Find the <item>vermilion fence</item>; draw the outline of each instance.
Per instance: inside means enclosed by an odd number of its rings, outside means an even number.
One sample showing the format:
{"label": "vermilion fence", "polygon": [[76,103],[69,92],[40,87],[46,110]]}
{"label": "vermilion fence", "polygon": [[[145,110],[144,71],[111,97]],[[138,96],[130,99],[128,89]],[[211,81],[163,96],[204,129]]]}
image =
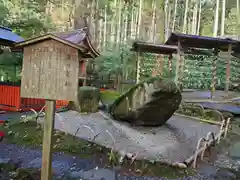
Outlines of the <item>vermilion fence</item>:
{"label": "vermilion fence", "polygon": [[[42,108],[45,104],[45,100],[43,99],[22,98],[20,96],[20,83],[2,82],[0,84],[0,108],[1,110],[14,111],[27,111],[31,109],[33,109],[37,110]],[[68,101],[63,100],[60,100],[56,101],[56,107],[58,108],[63,107],[68,105]]]}

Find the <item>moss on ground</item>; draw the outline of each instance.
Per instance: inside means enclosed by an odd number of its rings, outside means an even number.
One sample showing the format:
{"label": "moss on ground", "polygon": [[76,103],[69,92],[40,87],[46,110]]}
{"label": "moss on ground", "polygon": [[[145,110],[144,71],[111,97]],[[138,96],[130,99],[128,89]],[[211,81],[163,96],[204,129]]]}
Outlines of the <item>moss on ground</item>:
{"label": "moss on ground", "polygon": [[[150,162],[145,160],[141,161],[137,161],[131,162],[130,160],[124,159],[123,163],[119,164],[119,155],[115,152],[111,150],[101,146],[95,144],[58,131],[54,131],[54,146],[53,150],[63,152],[84,158],[91,159],[99,164],[100,167],[111,167],[120,166],[119,172],[122,174],[129,175],[152,176],[164,177],[169,178],[177,178],[196,174],[190,169],[178,169],[171,167],[155,162]],[[43,131],[37,123],[33,121],[26,121],[28,122],[23,122],[7,123],[4,127],[0,127],[0,131],[4,131],[6,135],[4,139],[3,143],[10,143],[29,146],[32,147],[41,147],[42,145]]]}
{"label": "moss on ground", "polygon": [[[19,168],[18,165],[10,162],[6,164],[0,164],[0,179],[3,180],[41,180],[41,173],[40,169],[30,168]],[[68,177],[56,178],[58,177],[53,176],[53,180],[77,180],[76,178],[72,178]]]}
{"label": "moss on ground", "polygon": [[100,98],[103,104],[112,104],[120,95],[118,92],[110,90],[105,90],[107,91],[101,91],[100,96]]}

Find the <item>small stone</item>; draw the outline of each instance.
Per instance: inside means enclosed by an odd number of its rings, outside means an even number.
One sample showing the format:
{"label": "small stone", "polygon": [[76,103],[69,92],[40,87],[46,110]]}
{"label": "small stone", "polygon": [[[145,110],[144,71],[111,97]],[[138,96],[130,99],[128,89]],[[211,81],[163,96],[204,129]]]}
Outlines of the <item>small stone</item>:
{"label": "small stone", "polygon": [[182,169],[186,169],[187,167],[187,165],[183,163],[178,163],[178,168]]}
{"label": "small stone", "polygon": [[130,159],[133,157],[133,154],[129,153],[128,154],[127,152],[126,157]]}
{"label": "small stone", "polygon": [[13,133],[13,131],[8,131],[8,135],[12,135]]}
{"label": "small stone", "polygon": [[91,180],[104,180],[102,179],[109,180],[115,180],[116,178],[116,173],[113,171],[109,169],[94,169],[96,168],[92,169],[88,171],[84,171],[72,172],[71,175],[72,178],[79,178]]}

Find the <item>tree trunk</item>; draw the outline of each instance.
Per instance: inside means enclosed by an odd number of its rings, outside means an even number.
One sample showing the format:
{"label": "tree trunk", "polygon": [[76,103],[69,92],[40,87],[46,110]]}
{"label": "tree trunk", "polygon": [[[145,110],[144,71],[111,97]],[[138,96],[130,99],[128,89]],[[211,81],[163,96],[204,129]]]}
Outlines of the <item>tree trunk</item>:
{"label": "tree trunk", "polygon": [[95,28],[94,18],[95,12],[94,14],[94,9],[96,5],[96,0],[92,0],[91,7],[90,15],[88,23],[90,27],[91,27],[93,28],[89,29],[89,31],[91,35],[91,40],[94,40],[95,42],[96,37],[95,36],[95,32],[94,34],[95,30],[96,26]]}
{"label": "tree trunk", "polygon": [[215,15],[214,22],[213,37],[217,37],[218,33],[218,27],[219,13],[219,0],[216,0],[216,2]]}
{"label": "tree trunk", "polygon": [[123,33],[124,31],[122,38],[123,45],[124,43],[125,45],[127,41],[128,29],[128,20],[129,22],[128,17],[129,17],[128,13],[129,15],[128,8],[129,7],[131,6],[127,3],[129,2],[125,2],[124,5],[123,13],[124,12],[123,14],[122,12],[123,18]]}
{"label": "tree trunk", "polygon": [[116,26],[116,20],[117,6],[117,0],[114,0],[114,5],[113,12],[114,10],[111,22],[111,43],[113,43],[114,45],[116,38],[117,40],[116,35],[116,29],[117,31]]}
{"label": "tree trunk", "polygon": [[[135,39],[134,38],[136,35],[136,17],[134,11],[135,13],[135,9],[136,8],[132,7],[131,18],[131,39]],[[133,2],[134,4],[134,1]]]}
{"label": "tree trunk", "polygon": [[168,14],[169,4],[169,0],[165,0],[164,13],[164,17],[166,18],[164,18],[165,32],[165,39],[164,37],[165,41],[168,37],[168,30],[169,32],[168,23],[169,25],[168,20]]}
{"label": "tree trunk", "polygon": [[187,21],[188,15],[187,17],[188,13],[189,0],[186,0],[185,5],[184,19],[183,26],[183,31],[182,29],[183,33],[186,33],[187,31]]}
{"label": "tree trunk", "polygon": [[165,37],[165,26],[164,28],[165,20],[164,9],[165,1],[163,0],[159,0],[159,27],[160,25],[159,30],[159,35],[160,33],[159,41],[162,43],[164,43]]}
{"label": "tree trunk", "polygon": [[237,3],[237,34],[240,41],[240,1],[239,0],[235,0],[237,1],[236,5]]}
{"label": "tree trunk", "polygon": [[121,40],[121,28],[122,14],[122,0],[119,1],[118,16],[118,24],[117,28],[118,26],[117,33],[117,39],[116,44],[117,42],[117,46],[118,48]]}
{"label": "tree trunk", "polygon": [[132,34],[131,29],[131,23],[133,20],[133,15],[132,17],[133,11],[133,1],[132,3],[128,3],[128,6],[126,7],[127,9],[127,21],[126,19],[127,23],[126,21],[127,25],[126,30],[127,30],[126,34],[126,38],[129,39],[131,39],[131,32]]}
{"label": "tree trunk", "polygon": [[104,25],[103,40],[103,47],[105,51],[106,49],[106,40],[107,36],[106,38],[107,34],[107,5],[105,5],[104,12]]}
{"label": "tree trunk", "polygon": [[95,7],[94,6],[95,18],[95,29],[94,34],[95,40],[94,38],[95,42],[95,48],[96,46],[99,51],[99,44],[100,40],[99,33],[99,12],[98,7],[99,3],[98,5],[98,0],[96,0]]}
{"label": "tree trunk", "polygon": [[195,35],[197,30],[197,22],[198,8],[198,0],[194,0],[194,6],[192,20],[192,32],[191,33]]}
{"label": "tree trunk", "polygon": [[225,30],[225,19],[226,5],[226,0],[223,0],[222,3],[222,9],[221,24],[221,34],[219,35],[224,36],[225,32],[224,34]]}
{"label": "tree trunk", "polygon": [[152,5],[153,13],[152,11],[152,16],[151,31],[151,38],[152,42],[155,42],[155,38],[156,28],[156,0],[153,0]]}
{"label": "tree trunk", "polygon": [[174,9],[173,21],[172,26],[172,32],[176,31],[175,30],[175,25],[176,21],[177,11],[178,0],[175,0]]}
{"label": "tree trunk", "polygon": [[200,35],[200,29],[201,23],[201,19],[202,7],[201,0],[200,0],[199,4],[199,8],[198,19],[197,29],[197,33],[195,34]]}
{"label": "tree trunk", "polygon": [[165,41],[167,41],[168,37],[170,36],[170,32],[171,20],[171,16],[172,8],[171,4],[169,4],[168,13],[168,20],[167,29],[167,33],[165,37]]}
{"label": "tree trunk", "polygon": [[138,15],[137,26],[136,35],[136,39],[138,39],[140,35],[140,30],[142,18],[142,10],[143,0],[140,0],[139,4]]}
{"label": "tree trunk", "polygon": [[102,48],[103,42],[102,40],[103,40],[102,36],[103,38],[102,34],[103,36],[103,22],[102,15],[102,11],[100,8],[99,10],[100,17],[99,22],[99,26],[98,37],[99,41],[98,48],[101,52]]}

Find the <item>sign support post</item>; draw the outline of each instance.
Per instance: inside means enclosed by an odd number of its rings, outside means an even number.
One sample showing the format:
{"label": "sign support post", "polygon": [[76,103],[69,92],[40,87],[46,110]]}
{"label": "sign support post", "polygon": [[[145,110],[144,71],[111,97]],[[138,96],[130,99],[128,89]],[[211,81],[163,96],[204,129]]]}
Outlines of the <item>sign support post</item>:
{"label": "sign support post", "polygon": [[41,179],[44,180],[51,180],[52,178],[52,145],[53,147],[52,141],[54,125],[55,115],[55,104],[56,104],[55,100],[46,100],[45,118],[44,127],[43,143],[42,156],[42,164]]}

